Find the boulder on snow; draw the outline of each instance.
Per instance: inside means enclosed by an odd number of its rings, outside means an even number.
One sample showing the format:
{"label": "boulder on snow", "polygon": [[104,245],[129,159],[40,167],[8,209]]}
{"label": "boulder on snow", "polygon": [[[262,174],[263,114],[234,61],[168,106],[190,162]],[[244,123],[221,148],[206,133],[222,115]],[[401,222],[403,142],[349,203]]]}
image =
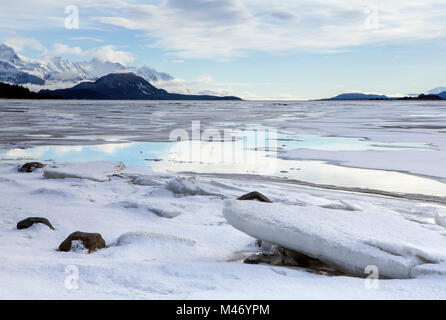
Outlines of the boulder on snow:
{"label": "boulder on snow", "polygon": [[268,198],[262,194],[256,191],[254,191],[239,197],[237,200],[259,200],[257,201],[268,203],[272,203],[272,201]]}
{"label": "boulder on snow", "polygon": [[107,247],[105,241],[100,234],[96,233],[88,233],[77,231],[67,236],[69,237],[60,244],[59,249],[61,251],[67,252],[71,250],[73,241],[81,241],[85,249],[87,249],[90,253],[98,249]]}
{"label": "boulder on snow", "polygon": [[45,167],[46,165],[39,162],[29,162],[20,167],[19,172],[24,173],[30,173],[36,170],[37,169]]}
{"label": "boulder on snow", "polygon": [[23,220],[17,223],[17,229],[26,229],[30,227],[34,224],[36,223],[40,223],[45,225],[49,227],[50,229],[55,230],[55,229],[52,225],[48,219],[40,217],[30,217],[28,218]]}

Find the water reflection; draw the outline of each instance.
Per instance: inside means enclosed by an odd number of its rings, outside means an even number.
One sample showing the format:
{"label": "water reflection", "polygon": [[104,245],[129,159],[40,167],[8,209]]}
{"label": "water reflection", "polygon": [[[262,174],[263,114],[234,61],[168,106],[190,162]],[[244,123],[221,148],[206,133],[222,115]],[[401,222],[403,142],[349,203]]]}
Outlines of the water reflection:
{"label": "water reflection", "polygon": [[[329,185],[350,188],[374,189],[389,192],[394,192],[446,197],[446,185],[434,180],[397,172],[342,167],[318,161],[283,160],[276,157],[276,148],[271,148],[271,143],[258,141],[254,149],[249,139],[237,139],[231,141],[206,142],[201,140],[173,142],[144,142],[118,143],[90,146],[48,146],[25,149],[0,150],[0,159],[7,160],[33,160],[63,162],[116,161],[123,161],[126,165],[151,166],[155,171],[166,172],[185,172],[231,174],[251,174],[277,177],[322,185]],[[425,148],[425,145],[409,144],[380,144],[376,147],[377,143],[365,140],[350,138],[328,137],[318,137],[305,135],[294,137],[283,135],[278,135],[275,142],[282,148],[311,148],[321,150],[370,150],[367,148],[389,148],[393,151],[397,148]]]}

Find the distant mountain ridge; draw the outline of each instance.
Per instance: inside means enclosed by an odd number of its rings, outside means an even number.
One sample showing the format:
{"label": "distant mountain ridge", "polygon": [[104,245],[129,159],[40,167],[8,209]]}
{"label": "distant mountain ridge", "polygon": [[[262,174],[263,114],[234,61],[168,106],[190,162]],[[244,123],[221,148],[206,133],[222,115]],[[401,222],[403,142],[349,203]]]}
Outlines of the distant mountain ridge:
{"label": "distant mountain ridge", "polygon": [[[439,94],[424,94],[414,95],[403,97],[389,97],[385,95],[370,94],[356,93],[344,93],[331,98],[325,99],[320,100],[337,101],[342,101],[373,100],[441,100],[446,99],[446,92],[443,92]],[[442,90],[437,90],[437,92],[440,91]],[[437,88],[438,89],[442,88]]]}
{"label": "distant mountain ridge", "polygon": [[438,95],[442,94],[446,92],[446,87],[438,87],[433,89],[432,89],[426,92],[426,94],[433,94]]}
{"label": "distant mountain ridge", "polygon": [[344,93],[337,96],[327,99],[323,99],[326,100],[385,100],[389,99],[387,96],[383,95],[372,94],[354,93]]}
{"label": "distant mountain ridge", "polygon": [[56,96],[67,99],[81,99],[104,100],[241,100],[240,98],[231,96],[222,97],[206,95],[188,95],[169,93],[165,90],[156,88],[143,78],[132,73],[113,73],[102,77],[93,82],[83,82],[71,88],[52,90],[42,90],[38,93]]}
{"label": "distant mountain ridge", "polygon": [[427,90],[427,94],[433,94],[437,95],[443,99],[446,99],[446,87],[438,87],[428,91]]}

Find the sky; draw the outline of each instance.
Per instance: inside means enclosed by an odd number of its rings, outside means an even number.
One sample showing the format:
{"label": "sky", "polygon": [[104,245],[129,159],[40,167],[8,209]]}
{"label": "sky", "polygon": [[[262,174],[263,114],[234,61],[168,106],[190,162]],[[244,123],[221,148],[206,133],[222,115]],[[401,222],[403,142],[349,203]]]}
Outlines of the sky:
{"label": "sky", "polygon": [[237,95],[246,99],[313,99],[329,97],[345,92],[379,93],[394,96],[423,92],[433,88],[446,85],[446,1],[428,0],[419,1],[405,0],[282,0],[278,1],[262,0],[105,0],[101,1],[83,0],[18,0],[12,5],[10,1],[0,0],[0,41],[14,48],[18,53],[28,57],[59,56],[75,61],[83,61],[97,58],[132,66],[146,65],[174,76],[177,85],[189,88],[193,92]]}

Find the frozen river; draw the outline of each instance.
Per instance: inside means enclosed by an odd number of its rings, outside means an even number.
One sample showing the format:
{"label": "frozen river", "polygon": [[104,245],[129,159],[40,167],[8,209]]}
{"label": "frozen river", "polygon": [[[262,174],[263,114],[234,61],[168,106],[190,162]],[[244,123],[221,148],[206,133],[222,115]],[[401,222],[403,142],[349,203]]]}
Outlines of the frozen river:
{"label": "frozen river", "polygon": [[[185,102],[151,101],[4,101],[0,101],[0,159],[4,161],[25,160],[83,162],[103,160],[122,161],[127,165],[151,166],[155,171],[227,175],[242,175],[246,178],[273,178],[311,186],[388,194],[406,194],[419,199],[425,197],[443,202],[446,195],[446,168],[443,164],[446,159],[446,102],[319,102]],[[187,133],[182,142],[172,141],[177,131]]]}

